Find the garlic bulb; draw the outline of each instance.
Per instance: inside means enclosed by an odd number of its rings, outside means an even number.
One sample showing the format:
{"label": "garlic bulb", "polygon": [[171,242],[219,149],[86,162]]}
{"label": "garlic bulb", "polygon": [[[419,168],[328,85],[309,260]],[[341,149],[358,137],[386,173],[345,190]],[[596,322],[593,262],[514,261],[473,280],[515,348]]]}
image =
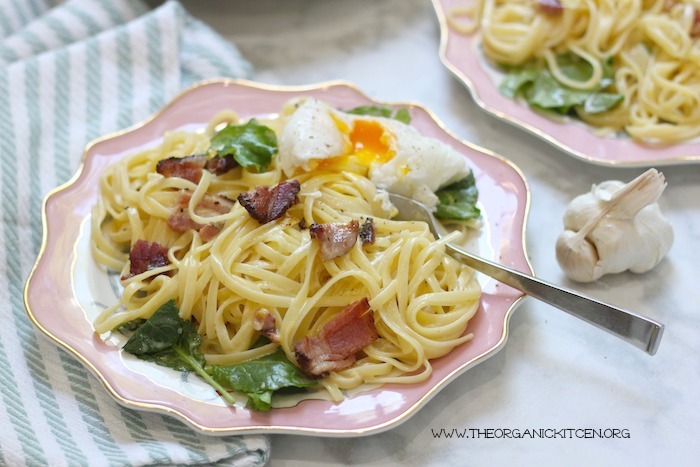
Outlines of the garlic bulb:
{"label": "garlic bulb", "polygon": [[657,265],[669,250],[673,241],[673,229],[656,202],[667,185],[663,174],[654,169],[650,169],[627,184],[619,181],[606,181],[592,187],[591,192],[576,197],[568,206],[564,215],[564,229],[556,242],[556,257],[560,265],[569,278],[582,282],[592,282],[606,274],[622,272],[628,270],[635,273],[643,273]]}

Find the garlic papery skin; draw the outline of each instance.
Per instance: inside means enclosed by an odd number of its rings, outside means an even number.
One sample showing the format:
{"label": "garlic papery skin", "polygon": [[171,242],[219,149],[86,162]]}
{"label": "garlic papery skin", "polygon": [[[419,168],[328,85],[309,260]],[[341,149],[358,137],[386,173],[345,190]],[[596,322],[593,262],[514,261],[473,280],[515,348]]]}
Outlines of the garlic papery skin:
{"label": "garlic papery skin", "polygon": [[666,186],[664,175],[655,169],[650,169],[627,184],[620,181],[606,181],[592,187],[591,192],[575,197],[564,212],[564,230],[556,241],[556,257],[559,264],[570,279],[581,282],[592,282],[607,274],[619,273],[628,270],[635,273],[642,273],[650,270],[662,260],[670,249],[674,238],[672,226],[663,215],[657,202]]}

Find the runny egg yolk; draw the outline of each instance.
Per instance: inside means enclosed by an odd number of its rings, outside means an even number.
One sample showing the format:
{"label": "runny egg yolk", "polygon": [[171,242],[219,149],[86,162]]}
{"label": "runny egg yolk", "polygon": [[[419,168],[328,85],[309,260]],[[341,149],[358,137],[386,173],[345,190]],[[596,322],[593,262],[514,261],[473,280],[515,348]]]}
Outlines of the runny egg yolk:
{"label": "runny egg yolk", "polygon": [[380,123],[372,120],[361,120],[359,119],[354,122],[352,130],[349,135],[351,143],[354,149],[355,155],[361,163],[368,166],[374,162],[382,164],[387,162],[393,158],[394,154],[387,141],[388,136]]}
{"label": "runny egg yolk", "polygon": [[334,119],[338,129],[349,138],[349,153],[345,155],[324,159],[317,161],[316,169],[343,170],[348,170],[366,174],[371,164],[376,163],[382,164],[388,162],[396,155],[390,144],[390,136],[379,122],[371,120],[357,119],[353,121],[351,128],[344,122],[339,119]]}

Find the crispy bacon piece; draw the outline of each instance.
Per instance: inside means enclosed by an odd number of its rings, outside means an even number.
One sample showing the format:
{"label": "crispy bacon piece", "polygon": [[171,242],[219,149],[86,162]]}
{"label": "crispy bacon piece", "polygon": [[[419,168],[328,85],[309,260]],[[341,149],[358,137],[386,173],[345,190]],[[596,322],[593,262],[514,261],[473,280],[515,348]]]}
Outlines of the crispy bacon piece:
{"label": "crispy bacon piece", "polygon": [[203,168],[205,167],[208,158],[204,155],[194,155],[185,157],[171,157],[159,161],[156,166],[156,171],[160,174],[166,177],[176,177],[186,179],[194,183],[198,183],[201,178]]}
{"label": "crispy bacon piece", "polygon": [[[689,34],[691,38],[695,38],[700,37],[700,8],[695,8],[693,22],[690,28]],[[666,12],[670,12],[675,5],[680,2],[677,0],[664,0],[663,11]]]}
{"label": "crispy bacon piece", "polygon": [[217,225],[211,224],[207,224],[198,229],[200,237],[204,242],[208,242],[215,238],[222,229]]}
{"label": "crispy bacon piece", "polygon": [[137,240],[134,244],[129,254],[130,266],[130,273],[126,276],[122,276],[122,280],[124,280],[152,269],[168,265],[170,262],[167,255],[168,249],[156,242],[149,242],[145,240]]}
{"label": "crispy bacon piece", "polygon": [[208,160],[205,165],[205,169],[214,174],[215,175],[221,175],[235,168],[239,165],[235,160],[232,154],[224,156],[216,156]]}
{"label": "crispy bacon piece", "polygon": [[700,9],[696,9],[694,13],[694,19],[692,27],[691,25],[690,35],[693,39],[694,38],[700,37]]}
{"label": "crispy bacon piece", "polygon": [[374,228],[373,219],[368,217],[365,221],[360,229],[359,233],[359,237],[363,245],[368,244],[373,244],[375,240],[375,233]]}
{"label": "crispy bacon piece", "polygon": [[539,10],[544,13],[551,16],[557,16],[563,14],[564,8],[560,1],[561,0],[539,0],[538,3]]}
{"label": "crispy bacon piece", "polygon": [[298,202],[297,195],[300,189],[300,185],[298,181],[293,179],[281,182],[271,189],[265,186],[259,186],[250,191],[241,193],[238,197],[238,200],[244,207],[252,217],[262,224],[265,224],[282,216],[290,207]]}
{"label": "crispy bacon piece", "polygon": [[347,223],[335,223],[313,224],[309,227],[311,236],[319,241],[321,258],[325,261],[338,257],[350,251],[356,242],[359,234],[359,222],[353,219]]}
{"label": "crispy bacon piece", "polygon": [[205,155],[193,155],[184,157],[172,157],[160,160],[156,166],[156,171],[160,174],[166,177],[177,177],[189,180],[194,183],[198,183],[202,175],[202,170],[206,169],[216,175],[220,175],[229,171],[238,166],[238,164],[232,155],[222,156],[217,156],[210,158]]}
{"label": "crispy bacon piece", "polygon": [[279,342],[279,334],[276,325],[276,318],[269,310],[262,308],[256,312],[253,324],[253,328],[271,341],[276,343]]}
{"label": "crispy bacon piece", "polygon": [[663,10],[666,11],[670,11],[675,4],[676,4],[678,0],[666,0],[664,1]]}
{"label": "crispy bacon piece", "polygon": [[[191,219],[187,210],[192,194],[189,190],[181,190],[178,196],[177,205],[175,211],[168,219],[168,225],[173,231],[180,232],[184,232],[190,229],[198,231],[203,241],[209,241],[215,237],[219,232],[220,228],[213,224],[200,224]],[[211,217],[223,214],[228,213],[234,205],[234,201],[221,195],[216,195],[207,193],[203,197],[199,204],[195,208],[195,213],[200,216],[205,217]]]}
{"label": "crispy bacon piece", "polygon": [[351,366],[356,360],[356,354],[368,345],[374,342],[378,337],[374,323],[373,313],[366,297],[347,306],[336,316],[323,326],[316,336],[307,336],[295,345],[295,354],[298,362],[303,371],[313,377],[321,378],[331,371],[337,371]]}
{"label": "crispy bacon piece", "polygon": [[170,229],[176,232],[184,232],[191,229],[196,230],[200,230],[202,227],[202,225],[198,224],[191,219],[186,211],[182,208],[178,208],[178,210],[169,216],[168,221],[168,225]]}

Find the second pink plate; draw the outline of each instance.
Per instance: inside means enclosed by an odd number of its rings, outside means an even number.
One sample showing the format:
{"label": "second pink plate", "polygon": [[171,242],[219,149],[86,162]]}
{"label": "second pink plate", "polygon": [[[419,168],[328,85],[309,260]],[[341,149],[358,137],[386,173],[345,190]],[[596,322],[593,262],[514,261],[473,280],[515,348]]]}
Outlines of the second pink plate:
{"label": "second pink plate", "polygon": [[527,105],[501,95],[498,88],[502,75],[495,67],[488,64],[479,48],[479,34],[463,34],[455,29],[448,23],[447,15],[454,9],[469,5],[474,0],[432,0],[441,29],[440,58],[445,67],[468,88],[477,104],[485,111],[507,122],[523,129],[545,140],[566,154],[594,164],[614,166],[657,166],[700,162],[700,138],[686,142],[662,146],[647,145],[620,137],[604,137],[596,135],[589,126],[581,122],[567,119],[554,120],[534,111]]}

